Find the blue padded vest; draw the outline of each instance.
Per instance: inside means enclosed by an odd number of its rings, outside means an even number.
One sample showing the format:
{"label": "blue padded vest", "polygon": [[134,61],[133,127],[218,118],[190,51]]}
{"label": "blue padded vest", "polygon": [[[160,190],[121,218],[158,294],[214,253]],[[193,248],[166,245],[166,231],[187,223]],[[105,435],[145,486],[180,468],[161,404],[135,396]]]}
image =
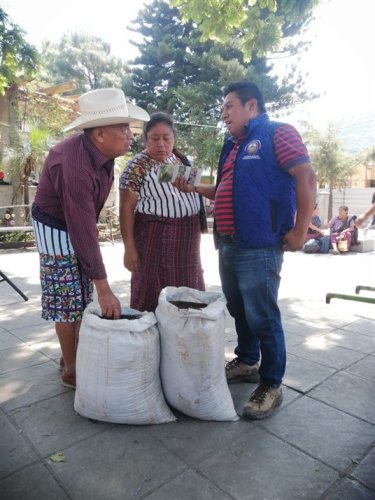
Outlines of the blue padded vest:
{"label": "blue padded vest", "polygon": [[[273,139],[276,128],[283,124],[279,122],[271,122],[267,114],[263,113],[250,121],[247,127],[247,134],[239,149],[236,157],[233,175],[233,204],[235,231],[235,241],[241,248],[261,248],[281,246],[283,237],[294,225],[294,216],[296,207],[295,186],[295,179],[279,165],[275,156]],[[219,161],[217,185],[220,181],[222,169],[226,158],[233,146],[233,141],[229,137],[224,144]]]}

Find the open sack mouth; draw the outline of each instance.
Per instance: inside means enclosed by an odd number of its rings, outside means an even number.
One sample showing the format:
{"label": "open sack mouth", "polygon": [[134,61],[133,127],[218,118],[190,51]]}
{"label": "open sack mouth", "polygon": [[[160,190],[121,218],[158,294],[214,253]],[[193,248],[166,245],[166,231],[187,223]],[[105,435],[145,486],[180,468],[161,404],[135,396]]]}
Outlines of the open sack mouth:
{"label": "open sack mouth", "polygon": [[[132,320],[139,319],[143,316],[140,314],[122,314],[119,319],[125,319]],[[100,316],[98,317],[101,319],[110,320],[114,320],[114,317]]]}
{"label": "open sack mouth", "polygon": [[174,301],[172,300],[168,302],[180,309],[190,309],[188,308],[195,309],[202,309],[206,307],[207,307],[208,304],[195,302],[183,301]]}

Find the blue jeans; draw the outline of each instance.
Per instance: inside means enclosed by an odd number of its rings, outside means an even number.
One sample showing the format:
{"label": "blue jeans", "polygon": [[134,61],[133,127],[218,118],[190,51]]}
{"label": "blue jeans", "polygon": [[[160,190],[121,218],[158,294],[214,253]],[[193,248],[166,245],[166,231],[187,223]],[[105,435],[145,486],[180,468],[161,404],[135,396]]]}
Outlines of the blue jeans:
{"label": "blue jeans", "polygon": [[280,248],[246,249],[238,248],[235,243],[219,241],[219,268],[223,291],[226,298],[228,311],[235,320],[238,342],[235,353],[242,362],[250,365],[259,361],[261,354],[261,362],[259,372],[261,381],[276,388],[280,385],[285,372],[286,362],[286,354],[284,334],[281,322],[281,314],[277,303],[280,275],[283,259],[283,252]]}

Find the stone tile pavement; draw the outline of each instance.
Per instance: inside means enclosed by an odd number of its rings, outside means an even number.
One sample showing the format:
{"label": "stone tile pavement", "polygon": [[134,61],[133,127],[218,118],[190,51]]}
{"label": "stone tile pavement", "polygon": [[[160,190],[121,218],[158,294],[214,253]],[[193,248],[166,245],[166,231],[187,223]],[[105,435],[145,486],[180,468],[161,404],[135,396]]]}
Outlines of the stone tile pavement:
{"label": "stone tile pavement", "polygon": [[[177,413],[178,422],[151,426],[129,426],[90,421],[75,413],[73,408],[74,392],[60,385],[58,365],[59,347],[53,326],[40,319],[38,269],[38,256],[33,249],[0,251],[0,269],[12,279],[30,299],[27,303],[5,282],[0,283],[0,498],[6,500],[108,499],[187,500],[307,499],[346,500],[375,499],[375,305],[334,299],[328,304],[324,303],[326,292],[353,293],[356,285],[375,286],[375,253],[339,255],[309,255],[298,253],[285,255],[280,296],[288,353],[288,362],[284,385],[284,402],[275,414],[263,421],[211,422],[199,421]],[[122,265],[122,244],[101,246],[111,283],[125,305],[129,302],[129,275]],[[221,291],[211,235],[202,238],[202,257],[208,289]],[[235,384],[229,387],[238,413],[254,387],[250,384]],[[231,359],[235,343],[233,321],[228,316],[226,332],[226,358]],[[50,457],[57,452],[62,452],[63,462],[53,462]],[[372,292],[360,292],[364,295],[375,296]]]}

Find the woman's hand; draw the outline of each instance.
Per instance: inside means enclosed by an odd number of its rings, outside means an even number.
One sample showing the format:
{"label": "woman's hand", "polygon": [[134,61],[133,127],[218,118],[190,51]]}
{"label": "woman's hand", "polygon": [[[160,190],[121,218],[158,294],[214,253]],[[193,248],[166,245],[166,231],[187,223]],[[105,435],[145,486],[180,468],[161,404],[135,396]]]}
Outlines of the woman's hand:
{"label": "woman's hand", "polygon": [[141,266],[138,252],[136,248],[135,247],[130,249],[125,249],[124,258],[124,264],[125,268],[129,270],[130,272],[135,273],[139,272]]}

